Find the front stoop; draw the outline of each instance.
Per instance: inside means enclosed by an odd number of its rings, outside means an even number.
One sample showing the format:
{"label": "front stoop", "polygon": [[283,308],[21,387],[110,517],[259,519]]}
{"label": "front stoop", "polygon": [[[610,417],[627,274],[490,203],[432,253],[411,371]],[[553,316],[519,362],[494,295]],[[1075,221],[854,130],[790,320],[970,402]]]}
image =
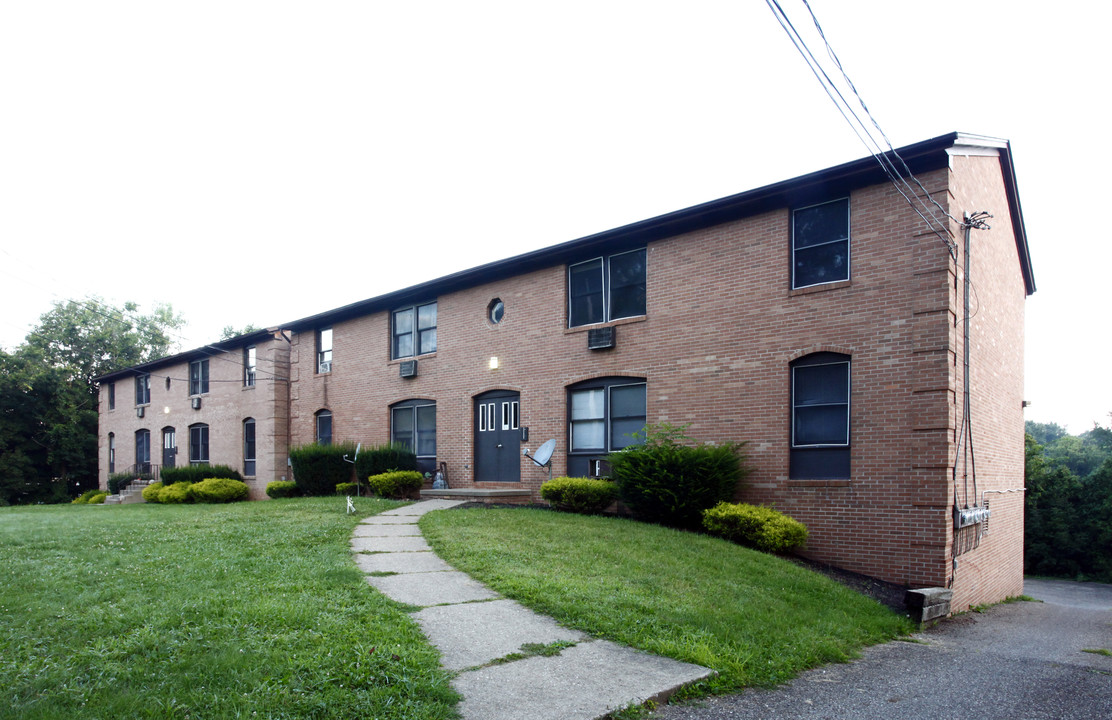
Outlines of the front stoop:
{"label": "front stoop", "polygon": [[935,620],[946,617],[950,614],[953,591],[945,588],[934,587],[908,590],[905,596],[905,601],[910,619],[919,624],[921,628]]}
{"label": "front stoop", "polygon": [[513,488],[460,488],[439,490],[429,489],[422,489],[420,495],[421,500],[439,499],[472,502],[497,503],[528,503],[531,497],[531,491],[527,489]]}

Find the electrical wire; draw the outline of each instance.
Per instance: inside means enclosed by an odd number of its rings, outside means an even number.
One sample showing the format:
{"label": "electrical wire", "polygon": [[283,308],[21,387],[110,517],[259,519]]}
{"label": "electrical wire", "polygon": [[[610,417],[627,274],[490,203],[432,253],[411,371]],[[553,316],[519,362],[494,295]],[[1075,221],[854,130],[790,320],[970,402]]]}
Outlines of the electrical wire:
{"label": "electrical wire", "polygon": [[[919,197],[918,193],[907,181],[905,175],[913,179],[920,190],[948,218],[953,219],[931,195],[915,176],[880,128],[879,124],[869,111],[834,52],[810,6],[804,1],[810,15],[832,58],[870,120],[884,139],[887,150],[877,140],[820,63],[777,0],[766,0],[767,5],[830,99],[870,154],[877,162],[897,192],[902,196],[909,206],[926,224],[929,230],[943,241],[953,259],[957,258],[957,246],[949,226],[935,217],[933,212]],[[892,157],[898,159],[903,171],[896,167]]]}

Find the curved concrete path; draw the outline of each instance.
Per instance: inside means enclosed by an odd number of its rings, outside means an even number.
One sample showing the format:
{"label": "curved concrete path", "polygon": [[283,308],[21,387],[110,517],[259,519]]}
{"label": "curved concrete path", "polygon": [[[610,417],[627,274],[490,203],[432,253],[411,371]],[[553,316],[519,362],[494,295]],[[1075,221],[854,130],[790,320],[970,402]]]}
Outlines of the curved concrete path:
{"label": "curved concrete path", "polygon": [[427,512],[462,505],[460,501],[428,500],[367,518],[355,529],[351,544],[358,566],[367,573],[367,582],[395,601],[420,608],[412,613],[433,645],[439,648],[444,668],[459,672],[452,684],[464,699],[458,707],[464,720],[508,720],[522,718],[533,720],[592,720],[629,705],[651,700],[662,701],[680,687],[712,675],[710,669],[648,654],[562,627],[552,619],[535,613],[453,569],[433,553],[422,536],[416,521]]}

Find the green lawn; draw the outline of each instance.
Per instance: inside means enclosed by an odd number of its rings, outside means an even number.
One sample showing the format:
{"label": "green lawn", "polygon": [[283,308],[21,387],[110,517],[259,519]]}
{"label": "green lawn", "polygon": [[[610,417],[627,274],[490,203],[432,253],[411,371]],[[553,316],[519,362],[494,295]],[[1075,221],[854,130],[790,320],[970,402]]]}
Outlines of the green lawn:
{"label": "green lawn", "polygon": [[893,638],[912,629],[907,619],[825,577],[783,560],[713,538],[620,519],[582,516],[528,509],[478,509],[431,513],[420,521],[426,538],[446,561],[512,598],[571,627],[644,650],[717,669],[719,676],[687,694],[726,693],[748,686],[775,684],[815,665],[852,658],[862,646]]}
{"label": "green lawn", "polygon": [[17,718],[416,718],[454,718],[456,697],[435,653],[410,617],[367,585],[350,557],[349,540],[358,518],[399,504],[356,498],[362,515],[345,515],[343,499],[323,498],[216,505],[151,505],[0,508],[0,718]]}
{"label": "green lawn", "polygon": [[[361,514],[345,515],[343,499],[319,498],[221,505],[68,506],[0,508],[0,718],[358,718],[435,720],[455,717],[457,699],[434,651],[404,609],[371,589],[352,560],[348,542],[357,519],[398,505],[390,502],[356,498]],[[721,676],[688,694],[718,693],[781,681],[810,666],[851,657],[862,646],[892,637],[909,628],[906,621],[878,604],[796,565],[711,538],[628,521],[531,510],[480,509],[430,513],[421,522],[425,534],[445,559],[508,596],[592,634],[716,669]]]}

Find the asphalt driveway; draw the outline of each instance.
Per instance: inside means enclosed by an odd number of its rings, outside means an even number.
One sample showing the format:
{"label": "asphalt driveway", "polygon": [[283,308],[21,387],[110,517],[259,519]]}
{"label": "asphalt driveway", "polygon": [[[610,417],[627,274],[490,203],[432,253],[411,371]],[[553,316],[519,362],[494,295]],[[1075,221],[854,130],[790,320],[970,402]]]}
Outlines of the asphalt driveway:
{"label": "asphalt driveway", "polygon": [[914,637],[912,642],[898,641],[867,649],[861,659],[845,664],[823,666],[779,688],[699,701],[695,704],[666,706],[653,715],[654,720],[796,719],[839,720],[898,718],[902,720],[1109,720],[1112,716],[1112,657],[1083,651],[1101,649],[1112,653],[1112,585],[1027,579],[1024,593],[1043,602],[1015,602],[957,616]]}

